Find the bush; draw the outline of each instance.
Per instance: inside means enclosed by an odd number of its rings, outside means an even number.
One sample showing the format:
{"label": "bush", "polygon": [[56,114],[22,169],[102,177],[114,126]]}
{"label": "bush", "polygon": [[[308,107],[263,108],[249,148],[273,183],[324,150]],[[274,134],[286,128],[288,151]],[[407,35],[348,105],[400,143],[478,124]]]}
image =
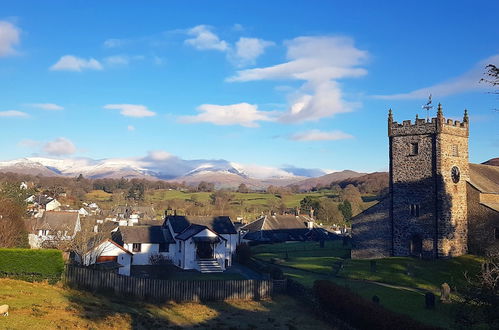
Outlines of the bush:
{"label": "bush", "polygon": [[337,285],[327,280],[321,280],[314,283],[313,291],[319,305],[320,309],[324,312],[332,314],[343,320],[355,328],[366,329],[402,329],[406,330],[419,329],[439,329],[434,327],[428,326],[420,323],[407,316],[395,313],[386,309],[379,305],[367,300],[343,287]]}
{"label": "bush", "polygon": [[60,280],[64,267],[64,262],[62,256],[62,252],[58,250],[53,250],[43,249],[39,250],[25,249],[0,249],[0,276],[14,278],[22,280],[33,281],[49,280],[51,282],[56,282]]}
{"label": "bush", "polygon": [[251,258],[245,265],[250,268],[260,273],[268,274],[268,276],[272,279],[279,280],[284,279],[284,276],[282,271],[280,267],[276,266],[257,260]]}

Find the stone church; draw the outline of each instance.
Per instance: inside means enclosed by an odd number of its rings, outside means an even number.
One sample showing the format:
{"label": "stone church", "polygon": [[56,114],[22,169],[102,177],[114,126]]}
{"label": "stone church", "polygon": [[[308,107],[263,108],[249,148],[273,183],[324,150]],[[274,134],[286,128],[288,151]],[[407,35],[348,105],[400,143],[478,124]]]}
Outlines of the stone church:
{"label": "stone church", "polygon": [[463,121],[444,119],[442,108],[439,104],[436,118],[429,120],[416,118],[413,124],[409,119],[399,123],[394,121],[391,109],[388,116],[389,158],[389,194],[377,204],[366,210],[352,219],[352,258],[379,258],[391,256],[414,256],[426,258],[445,258],[470,253],[480,254],[492,247],[499,245],[499,167],[479,164],[469,164],[468,157],[469,118],[465,109]]}

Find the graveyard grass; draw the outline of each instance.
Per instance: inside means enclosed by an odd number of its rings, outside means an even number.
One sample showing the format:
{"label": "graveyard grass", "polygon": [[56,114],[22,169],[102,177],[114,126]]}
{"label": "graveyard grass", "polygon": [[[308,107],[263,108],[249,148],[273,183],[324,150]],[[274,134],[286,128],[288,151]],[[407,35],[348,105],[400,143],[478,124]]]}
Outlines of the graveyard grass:
{"label": "graveyard grass", "polygon": [[[350,247],[342,245],[342,241],[327,241],[324,248],[320,248],[319,243],[311,242],[269,244],[256,246],[252,248],[255,258],[276,264],[282,268],[284,274],[311,289],[315,280],[327,279],[345,287],[369,300],[375,295],[380,298],[381,305],[396,312],[409,315],[420,322],[445,328],[453,327],[456,304],[443,304],[439,302],[441,284],[446,282],[454,289],[460,289],[465,283],[464,272],[474,275],[480,268],[481,257],[469,255],[446,260],[421,260],[413,258],[384,258],[376,261],[376,272],[371,272],[371,265],[370,260],[349,260]],[[429,291],[433,292],[437,298],[435,310],[425,309],[424,294]]]}
{"label": "graveyard grass", "polygon": [[152,328],[173,329],[188,329],[209,328],[226,329],[243,326],[245,328],[264,328],[270,326],[275,329],[289,329],[293,327],[304,329],[326,328],[328,326],[307,313],[303,306],[294,299],[284,296],[278,296],[271,301],[237,301],[194,303],[177,303],[171,302],[160,305],[142,303],[119,298],[112,298],[64,288],[60,286],[43,283],[31,283],[9,279],[0,279],[0,303],[10,305],[10,317],[0,317],[0,329],[52,329],[56,327],[71,329],[148,329]]}

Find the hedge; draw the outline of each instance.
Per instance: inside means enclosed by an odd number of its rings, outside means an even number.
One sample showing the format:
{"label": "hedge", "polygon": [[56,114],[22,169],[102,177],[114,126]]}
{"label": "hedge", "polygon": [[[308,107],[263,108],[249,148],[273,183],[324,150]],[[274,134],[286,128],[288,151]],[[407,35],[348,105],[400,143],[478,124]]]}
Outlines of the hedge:
{"label": "hedge", "polygon": [[23,280],[32,281],[48,280],[51,282],[56,282],[60,279],[64,269],[64,263],[61,251],[57,250],[49,249],[0,249],[0,276],[5,277],[9,277]]}
{"label": "hedge", "polygon": [[321,280],[314,283],[313,291],[322,312],[329,313],[334,315],[356,328],[363,329],[392,329],[415,330],[419,330],[440,329],[435,327],[425,325],[405,315],[399,314],[388,310],[379,305],[367,300],[343,287],[326,280]]}

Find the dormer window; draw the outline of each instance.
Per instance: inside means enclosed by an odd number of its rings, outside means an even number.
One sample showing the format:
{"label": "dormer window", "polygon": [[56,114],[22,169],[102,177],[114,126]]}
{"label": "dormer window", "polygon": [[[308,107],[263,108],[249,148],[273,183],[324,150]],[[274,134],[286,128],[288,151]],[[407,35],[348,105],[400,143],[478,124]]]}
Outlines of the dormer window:
{"label": "dormer window", "polygon": [[410,143],[410,155],[413,156],[418,155],[419,150],[418,145],[418,143]]}
{"label": "dormer window", "polygon": [[133,243],[132,248],[132,252],[141,252],[141,243]]}

